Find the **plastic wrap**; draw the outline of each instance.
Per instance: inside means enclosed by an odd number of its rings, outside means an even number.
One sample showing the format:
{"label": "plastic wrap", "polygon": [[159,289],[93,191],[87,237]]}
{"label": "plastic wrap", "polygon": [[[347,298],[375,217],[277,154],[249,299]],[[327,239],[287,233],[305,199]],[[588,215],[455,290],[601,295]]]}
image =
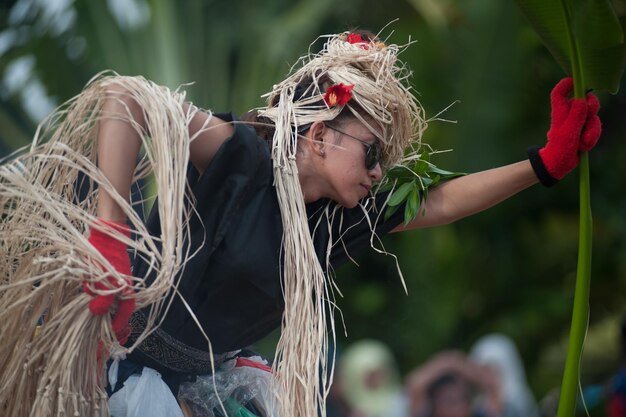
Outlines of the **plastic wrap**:
{"label": "plastic wrap", "polygon": [[[214,376],[210,375],[198,376],[195,382],[186,383],[181,385],[178,396],[179,400],[184,400],[193,412],[195,417],[224,417],[224,409],[229,417],[261,417],[272,413],[268,412],[270,402],[269,398],[272,380],[272,374],[266,370],[248,366],[237,366],[237,360],[233,359],[222,364]],[[259,357],[246,358],[262,364],[266,364],[264,360]]]}
{"label": "plastic wrap", "polygon": [[148,367],[144,367],[141,374],[131,375],[125,382],[123,387],[109,398],[109,412],[111,417],[184,417],[181,409],[176,399],[169,388],[162,379],[160,374],[156,371]]}

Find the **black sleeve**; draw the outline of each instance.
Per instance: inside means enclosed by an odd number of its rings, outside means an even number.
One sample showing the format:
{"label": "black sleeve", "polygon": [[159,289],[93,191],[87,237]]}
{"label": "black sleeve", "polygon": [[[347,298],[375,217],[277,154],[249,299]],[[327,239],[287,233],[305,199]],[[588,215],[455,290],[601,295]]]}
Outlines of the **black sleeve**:
{"label": "black sleeve", "polygon": [[207,244],[210,244],[210,253],[220,243],[233,217],[259,187],[265,187],[272,177],[271,161],[268,147],[264,141],[257,136],[253,128],[246,124],[242,123],[231,113],[222,113],[214,115],[227,122],[233,122],[233,135],[223,143],[205,171],[195,181],[191,173],[188,179],[195,198],[195,207],[201,218]]}
{"label": "black sleeve", "polygon": [[[214,115],[227,122],[233,122],[233,133],[220,147],[202,175],[189,163],[187,170],[187,183],[191,193],[187,193],[186,204],[195,206],[190,222],[190,238],[192,249],[204,244],[208,245],[209,254],[214,250],[224,236],[232,217],[255,189],[271,181],[271,163],[268,147],[249,125],[239,122],[232,113],[221,113]],[[155,202],[146,223],[148,229],[153,236],[160,236],[161,230],[157,201]],[[142,264],[141,260],[137,258],[134,269],[136,275],[141,276],[148,270],[148,266]]]}

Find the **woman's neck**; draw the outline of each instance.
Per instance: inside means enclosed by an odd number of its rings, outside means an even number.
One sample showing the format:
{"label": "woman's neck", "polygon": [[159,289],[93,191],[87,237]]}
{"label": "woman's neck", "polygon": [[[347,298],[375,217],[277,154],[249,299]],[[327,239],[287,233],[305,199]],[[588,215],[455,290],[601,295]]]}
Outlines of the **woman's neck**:
{"label": "woman's neck", "polygon": [[298,174],[299,180],[305,203],[312,203],[324,197],[322,190],[323,190],[320,180],[321,177],[309,159],[305,157],[297,159]]}

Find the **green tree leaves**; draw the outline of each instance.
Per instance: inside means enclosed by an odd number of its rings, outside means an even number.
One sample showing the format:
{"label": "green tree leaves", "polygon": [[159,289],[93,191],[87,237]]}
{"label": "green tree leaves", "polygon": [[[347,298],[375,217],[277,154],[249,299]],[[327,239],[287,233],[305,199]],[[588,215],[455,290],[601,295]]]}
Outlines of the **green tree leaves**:
{"label": "green tree leaves", "polygon": [[407,157],[404,163],[391,168],[386,174],[377,192],[391,191],[384,217],[388,220],[404,203],[404,225],[408,224],[416,217],[420,210],[421,202],[427,198],[428,188],[444,181],[463,175],[463,173],[451,172],[439,168],[430,162],[431,155],[435,152],[425,150]]}
{"label": "green tree leaves", "polygon": [[618,89],[626,58],[622,26],[608,0],[515,0],[551,53],[566,73],[575,77],[577,72],[576,63],[579,63],[586,87],[598,90],[606,90],[615,93]]}

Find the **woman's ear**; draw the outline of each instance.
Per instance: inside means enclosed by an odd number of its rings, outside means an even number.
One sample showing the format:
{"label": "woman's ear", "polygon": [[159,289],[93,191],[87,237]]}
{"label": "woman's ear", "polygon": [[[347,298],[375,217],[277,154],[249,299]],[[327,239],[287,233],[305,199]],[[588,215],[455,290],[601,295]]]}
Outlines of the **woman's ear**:
{"label": "woman's ear", "polygon": [[307,137],[308,135],[310,149],[313,153],[323,157],[325,156],[325,145],[326,145],[324,136],[327,130],[325,123],[322,121],[315,121],[311,126],[308,132]]}

